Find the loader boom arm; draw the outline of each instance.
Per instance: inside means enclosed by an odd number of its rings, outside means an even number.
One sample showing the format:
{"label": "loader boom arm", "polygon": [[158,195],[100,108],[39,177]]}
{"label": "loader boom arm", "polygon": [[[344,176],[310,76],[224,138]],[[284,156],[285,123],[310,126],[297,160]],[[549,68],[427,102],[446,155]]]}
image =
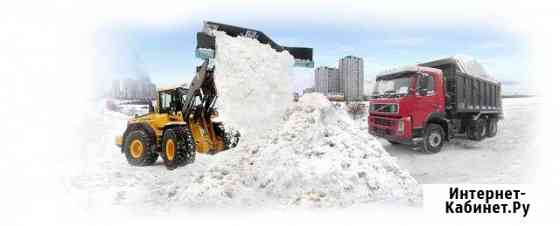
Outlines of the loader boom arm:
{"label": "loader boom arm", "polygon": [[191,84],[186,94],[186,97],[184,101],[182,112],[185,122],[188,122],[188,118],[194,107],[196,98],[200,98],[201,103],[202,111],[208,113],[211,109],[215,102],[217,95],[216,89],[213,76],[213,70],[209,66],[209,60],[205,60],[202,65],[197,67],[197,72],[193,79],[192,78]]}

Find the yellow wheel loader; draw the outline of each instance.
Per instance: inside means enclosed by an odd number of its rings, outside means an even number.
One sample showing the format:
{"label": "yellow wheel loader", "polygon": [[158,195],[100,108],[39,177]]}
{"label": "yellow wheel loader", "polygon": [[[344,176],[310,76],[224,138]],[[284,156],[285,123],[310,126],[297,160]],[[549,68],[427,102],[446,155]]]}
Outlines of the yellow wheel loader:
{"label": "yellow wheel loader", "polygon": [[131,165],[140,166],[152,165],[160,155],[166,167],[171,170],[193,162],[195,157],[195,152],[212,154],[235,147],[239,140],[239,132],[227,132],[221,122],[216,122],[212,120],[217,114],[214,107],[217,96],[213,76],[213,69],[208,68],[208,59],[202,65],[197,68],[197,73],[190,87],[179,86],[159,89],[155,107],[150,105],[150,112],[144,115],[136,116],[128,120],[127,128],[122,136],[117,137],[117,144],[125,155],[127,160]]}
{"label": "yellow wheel loader", "polygon": [[215,51],[215,39],[213,35],[215,31],[222,31],[231,36],[250,36],[262,43],[269,44],[278,51],[288,50],[296,60],[296,66],[313,67],[312,49],[307,48],[279,46],[261,32],[244,28],[210,22],[204,22],[204,30],[197,34],[197,41],[196,56],[205,60],[198,68],[196,74],[188,87],[182,86],[158,89],[155,108],[149,100],[149,113],[132,118],[128,120],[127,127],[122,136],[117,136],[116,143],[121,149],[129,164],[136,166],[146,166],[154,164],[160,155],[167,169],[172,170],[195,161],[195,153],[213,154],[236,147],[240,137],[239,132],[230,130],[227,131],[222,123],[213,120],[218,114],[214,105],[217,97],[217,93],[214,81],[214,68],[211,66]]}

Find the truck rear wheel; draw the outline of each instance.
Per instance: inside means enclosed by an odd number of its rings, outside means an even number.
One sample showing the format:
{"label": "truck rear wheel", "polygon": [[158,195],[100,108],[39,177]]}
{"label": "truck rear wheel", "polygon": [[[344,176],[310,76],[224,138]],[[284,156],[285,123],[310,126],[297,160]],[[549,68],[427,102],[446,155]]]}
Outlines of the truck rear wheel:
{"label": "truck rear wheel", "polygon": [[472,140],[479,141],[484,139],[486,135],[487,129],[487,125],[486,120],[482,119],[478,119],[478,120],[472,122],[472,123],[467,129],[467,137]]}
{"label": "truck rear wheel", "polygon": [[158,154],[152,151],[154,143],[146,133],[142,130],[133,130],[126,135],[124,144],[123,145],[124,152],[127,160],[130,165],[139,166],[148,166],[154,164],[157,159]]}
{"label": "truck rear wheel", "polygon": [[179,126],[165,130],[162,140],[162,148],[161,152],[164,164],[168,170],[173,170],[179,167],[184,166],[191,163],[195,161],[195,149],[193,139],[190,132],[188,128],[183,126]]}
{"label": "truck rear wheel", "polygon": [[440,125],[431,123],[429,124],[428,124],[424,133],[423,140],[423,151],[427,153],[435,153],[440,152],[443,146],[444,141],[445,133],[443,129]]}
{"label": "truck rear wheel", "polygon": [[489,119],[487,125],[487,132],[486,136],[488,137],[492,137],[496,136],[498,129],[498,120],[496,119]]}

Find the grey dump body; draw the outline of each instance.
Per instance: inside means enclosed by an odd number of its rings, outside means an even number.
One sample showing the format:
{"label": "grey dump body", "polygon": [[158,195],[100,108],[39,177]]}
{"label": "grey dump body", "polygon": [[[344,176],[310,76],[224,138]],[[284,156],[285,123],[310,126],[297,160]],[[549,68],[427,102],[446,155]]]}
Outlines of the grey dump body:
{"label": "grey dump body", "polygon": [[465,62],[459,59],[453,58],[444,59],[420,64],[418,65],[435,68],[442,70],[445,83],[446,93],[446,110],[450,113],[454,114],[465,113],[502,114],[501,89],[501,84],[489,77],[478,63],[474,62]]}

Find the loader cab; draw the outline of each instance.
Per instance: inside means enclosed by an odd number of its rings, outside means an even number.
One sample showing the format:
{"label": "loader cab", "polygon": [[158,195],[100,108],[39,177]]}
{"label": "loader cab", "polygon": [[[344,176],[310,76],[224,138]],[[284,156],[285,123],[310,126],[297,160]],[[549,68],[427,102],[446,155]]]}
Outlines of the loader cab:
{"label": "loader cab", "polygon": [[181,111],[184,102],[186,98],[186,94],[189,89],[182,87],[178,87],[171,89],[162,89],[158,91],[157,106],[156,112],[160,113],[164,113],[175,114]]}

